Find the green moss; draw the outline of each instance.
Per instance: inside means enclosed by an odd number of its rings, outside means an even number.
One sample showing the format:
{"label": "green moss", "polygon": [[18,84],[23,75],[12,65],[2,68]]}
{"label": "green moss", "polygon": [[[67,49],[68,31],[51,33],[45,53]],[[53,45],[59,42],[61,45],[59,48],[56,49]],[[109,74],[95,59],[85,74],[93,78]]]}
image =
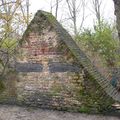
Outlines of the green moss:
{"label": "green moss", "polygon": [[42,12],[48,19],[51,23],[55,23],[57,21],[55,17],[50,13],[44,12]]}
{"label": "green moss", "polygon": [[0,93],[2,93],[5,89],[5,84],[4,83],[5,77],[1,76],[0,77]]}
{"label": "green moss", "polygon": [[54,25],[55,21],[56,23],[56,19],[53,15],[52,17],[52,13],[51,15],[47,16],[51,24]]}
{"label": "green moss", "polygon": [[63,86],[59,84],[56,84],[52,86],[51,91],[53,95],[59,94],[63,89]]}
{"label": "green moss", "polygon": [[82,99],[83,105],[91,109],[91,111],[95,110],[97,112],[101,112],[108,111],[112,108],[112,104],[114,103],[113,99],[109,97],[101,87],[92,76],[88,75],[87,75],[85,80],[86,80],[85,86],[82,88],[85,88],[81,91],[80,96],[82,96]]}
{"label": "green moss", "polygon": [[84,113],[90,113],[91,111],[91,109],[90,108],[85,106],[81,106],[79,110],[79,112]]}
{"label": "green moss", "polygon": [[4,84],[0,79],[0,93],[2,93],[5,89],[5,85]]}

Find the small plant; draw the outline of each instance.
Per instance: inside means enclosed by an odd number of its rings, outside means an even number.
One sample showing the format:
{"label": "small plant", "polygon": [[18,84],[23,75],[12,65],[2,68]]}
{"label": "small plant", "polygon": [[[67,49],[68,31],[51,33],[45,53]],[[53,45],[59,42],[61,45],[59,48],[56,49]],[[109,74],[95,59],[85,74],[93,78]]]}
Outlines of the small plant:
{"label": "small plant", "polygon": [[79,110],[79,112],[84,113],[90,113],[91,112],[90,108],[85,106],[81,106]]}
{"label": "small plant", "polygon": [[5,90],[5,86],[3,82],[3,79],[5,78],[1,77],[0,78],[0,93],[1,93]]}

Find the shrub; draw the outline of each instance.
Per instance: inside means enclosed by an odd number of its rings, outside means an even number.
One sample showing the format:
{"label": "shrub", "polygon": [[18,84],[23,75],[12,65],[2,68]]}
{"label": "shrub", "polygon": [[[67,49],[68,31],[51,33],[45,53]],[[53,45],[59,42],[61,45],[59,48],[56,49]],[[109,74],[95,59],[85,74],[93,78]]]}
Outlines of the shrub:
{"label": "shrub", "polygon": [[98,26],[100,25],[95,25],[93,31],[89,29],[84,29],[84,31],[80,34],[77,36],[76,35],[76,39],[78,43],[83,45],[85,50],[88,51],[88,50],[92,52],[90,53],[94,53],[95,52],[100,55],[105,62],[106,62],[107,66],[112,67],[114,67],[116,65],[116,61],[119,56],[119,55],[116,54],[116,50],[118,49],[119,41],[115,38],[113,36],[115,33],[115,27],[110,25],[109,24],[102,21],[101,23],[101,27]]}

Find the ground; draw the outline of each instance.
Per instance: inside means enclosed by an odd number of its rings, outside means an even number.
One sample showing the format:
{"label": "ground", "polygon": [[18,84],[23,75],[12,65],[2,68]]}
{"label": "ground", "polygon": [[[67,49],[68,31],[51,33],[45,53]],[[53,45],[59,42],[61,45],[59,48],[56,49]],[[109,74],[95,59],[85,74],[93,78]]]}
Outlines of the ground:
{"label": "ground", "polygon": [[45,110],[32,108],[22,107],[15,106],[5,105],[0,105],[0,120],[120,120],[120,116],[111,116],[95,115],[90,115],[78,113],[74,113],[64,112],[59,111]]}

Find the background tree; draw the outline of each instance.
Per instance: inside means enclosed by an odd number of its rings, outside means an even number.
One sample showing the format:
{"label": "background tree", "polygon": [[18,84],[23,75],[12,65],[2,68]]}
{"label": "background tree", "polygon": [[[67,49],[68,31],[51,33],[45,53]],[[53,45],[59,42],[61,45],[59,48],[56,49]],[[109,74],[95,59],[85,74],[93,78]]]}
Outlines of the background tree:
{"label": "background tree", "polygon": [[[73,26],[74,35],[76,36],[79,32],[78,31],[82,28],[84,20],[85,20],[85,14],[86,0],[80,0],[82,1],[74,0],[66,0],[67,6],[68,4],[69,13],[69,17],[72,22]],[[82,17],[82,20],[80,24],[80,27],[78,27],[79,23],[78,25],[78,17],[80,13],[81,11],[83,13],[81,19]]]}
{"label": "background tree", "polygon": [[120,38],[120,0],[113,0],[114,2],[115,10],[115,14],[117,19],[116,23],[117,21],[117,25],[119,40]]}
{"label": "background tree", "polygon": [[2,0],[0,3],[0,34],[0,72],[2,76],[3,76],[9,66],[9,62],[10,63],[12,58],[14,54],[14,50],[17,44],[17,43],[21,36],[23,31],[28,24],[28,18],[26,12],[24,12],[25,8],[24,3],[20,0],[13,0],[5,1],[7,0]]}
{"label": "background tree", "polygon": [[93,10],[97,20],[97,25],[98,23],[100,29],[101,25],[100,25],[102,20],[101,11],[102,0],[92,0],[93,8]]}
{"label": "background tree", "polygon": [[[57,20],[58,16],[58,14],[60,3],[64,0],[54,0],[56,1],[52,0],[51,0],[50,5],[50,11],[51,13],[55,15],[55,16]],[[55,12],[55,14],[53,12],[53,8]]]}

